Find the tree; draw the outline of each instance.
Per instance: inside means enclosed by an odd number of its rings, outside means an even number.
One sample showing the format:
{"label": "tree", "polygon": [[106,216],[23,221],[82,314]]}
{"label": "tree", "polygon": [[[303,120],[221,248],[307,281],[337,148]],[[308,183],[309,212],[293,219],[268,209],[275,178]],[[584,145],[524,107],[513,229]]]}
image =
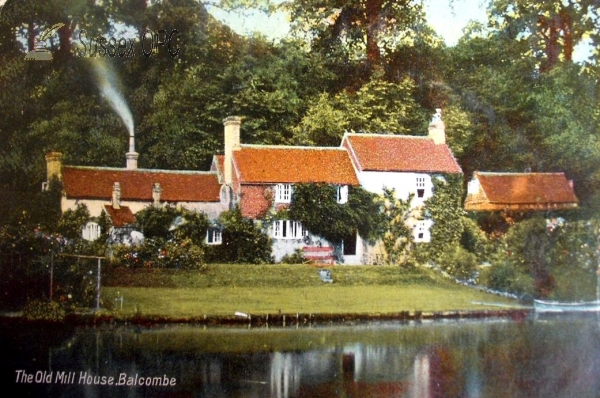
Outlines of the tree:
{"label": "tree", "polygon": [[513,39],[519,40],[524,37],[529,42],[530,50],[541,60],[540,71],[546,72],[553,68],[560,59],[561,54],[565,62],[571,62],[575,46],[588,35],[597,36],[598,26],[598,5],[596,0],[570,0],[566,1],[528,0],[496,0],[492,2],[491,14],[493,27]]}
{"label": "tree", "polygon": [[411,37],[416,31],[412,29],[423,20],[422,6],[420,2],[409,0],[398,1],[386,0],[354,0],[350,1],[332,0],[321,1],[317,2],[313,0],[294,0],[286,4],[291,16],[293,26],[297,32],[302,32],[312,39],[312,46],[319,51],[335,57],[339,54],[346,59],[363,61],[368,78],[373,70],[383,66],[382,55],[390,52],[403,40]]}
{"label": "tree", "polygon": [[356,92],[343,91],[332,97],[324,92],[308,111],[298,126],[294,129],[296,141],[308,145],[336,146],[340,144],[344,132],[348,131],[353,132],[399,134],[409,134],[415,131],[424,131],[426,117],[413,99],[414,84],[408,78],[399,83],[393,83],[383,80],[381,75],[376,74],[373,78]]}

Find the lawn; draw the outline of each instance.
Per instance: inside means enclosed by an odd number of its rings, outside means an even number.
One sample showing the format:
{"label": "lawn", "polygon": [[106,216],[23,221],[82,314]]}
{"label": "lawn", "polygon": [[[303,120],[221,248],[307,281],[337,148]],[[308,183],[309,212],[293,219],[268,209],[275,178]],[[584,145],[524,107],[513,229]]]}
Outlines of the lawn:
{"label": "lawn", "polygon": [[178,317],[200,317],[204,315],[231,315],[236,311],[254,314],[281,313],[388,313],[404,311],[440,311],[482,309],[486,308],[471,302],[491,302],[517,305],[517,303],[468,288],[441,279],[430,271],[419,269],[402,269],[398,267],[331,267],[334,284],[325,284],[320,281],[316,268],[304,265],[223,265],[210,265],[206,272],[167,270],[137,270],[115,269],[105,274],[102,294],[104,302],[113,304],[116,297],[123,296],[123,309],[118,305],[115,311],[124,316],[136,314]]}

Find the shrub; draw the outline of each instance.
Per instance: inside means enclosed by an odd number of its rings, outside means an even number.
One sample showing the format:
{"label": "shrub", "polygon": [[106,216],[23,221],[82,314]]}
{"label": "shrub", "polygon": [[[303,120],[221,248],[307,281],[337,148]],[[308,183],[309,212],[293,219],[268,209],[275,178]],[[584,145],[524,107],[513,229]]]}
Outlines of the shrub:
{"label": "shrub", "polygon": [[497,262],[487,269],[483,271],[480,278],[485,285],[495,290],[513,293],[520,295],[528,294],[533,296],[535,292],[533,278],[527,273],[520,268],[508,262]]}
{"label": "shrub", "polygon": [[51,302],[38,300],[34,300],[27,303],[23,310],[24,317],[29,320],[37,320],[57,322],[61,321],[65,318],[66,312],[62,305],[60,303],[53,301]]}
{"label": "shrub", "polygon": [[472,277],[476,270],[478,265],[477,257],[475,255],[459,245],[455,245],[455,247],[448,250],[440,256],[439,263],[440,268],[447,272],[449,274],[457,278],[465,280],[472,278]]}
{"label": "shrub", "polygon": [[222,226],[222,244],[207,246],[207,262],[231,263],[260,264],[273,262],[272,255],[272,240],[251,220],[243,217],[240,210],[237,206],[235,209],[222,213],[220,217],[220,223]]}
{"label": "shrub", "polygon": [[288,254],[283,257],[280,262],[286,264],[302,264],[306,262],[302,249],[296,249],[294,253],[292,254]]}

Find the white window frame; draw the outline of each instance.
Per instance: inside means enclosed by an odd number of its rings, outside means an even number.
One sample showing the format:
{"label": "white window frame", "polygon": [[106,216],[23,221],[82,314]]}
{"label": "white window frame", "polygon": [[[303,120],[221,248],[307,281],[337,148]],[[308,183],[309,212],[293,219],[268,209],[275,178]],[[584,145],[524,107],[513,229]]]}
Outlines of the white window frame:
{"label": "white window frame", "polygon": [[295,221],[291,220],[275,220],[273,223],[273,238],[278,239],[301,239],[307,235],[307,231],[304,230],[300,222]]}
{"label": "white window frame", "polygon": [[275,202],[278,203],[291,203],[292,194],[293,190],[292,184],[277,184],[275,190]]}
{"label": "white window frame", "polygon": [[206,244],[211,245],[218,245],[222,244],[222,232],[220,229],[214,228],[208,228],[207,231],[206,240]]}
{"label": "white window frame", "polygon": [[86,223],[84,227],[82,229],[82,238],[85,240],[90,241],[94,241],[98,239],[101,235],[101,228],[99,224],[95,222],[91,221],[87,223]]}
{"label": "white window frame", "polygon": [[[415,242],[421,242],[425,241],[426,235],[428,231],[427,224],[425,221],[417,221],[415,228],[414,236]],[[423,236],[419,236],[420,233]]]}
{"label": "white window frame", "polygon": [[[423,198],[425,197],[425,193],[426,179],[424,176],[418,176],[415,178],[416,192],[418,198]],[[419,190],[422,190],[422,195],[419,195]]]}
{"label": "white window frame", "polygon": [[348,190],[348,185],[338,185],[336,191],[337,199],[337,203],[340,204],[344,204],[348,202],[348,194],[349,188]]}

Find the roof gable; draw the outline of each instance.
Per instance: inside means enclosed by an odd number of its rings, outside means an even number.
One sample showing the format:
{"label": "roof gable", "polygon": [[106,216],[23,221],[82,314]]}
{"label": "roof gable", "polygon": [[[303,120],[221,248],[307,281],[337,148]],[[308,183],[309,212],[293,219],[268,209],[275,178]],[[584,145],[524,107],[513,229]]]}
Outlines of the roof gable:
{"label": "roof gable", "polygon": [[114,227],[118,228],[133,224],[135,221],[135,217],[130,208],[126,206],[121,206],[117,209],[109,205],[104,205],[105,209],[111,220]]}
{"label": "roof gable", "polygon": [[68,198],[77,199],[100,199],[111,200],[114,182],[119,182],[121,187],[121,199],[135,201],[152,201],[152,189],[154,183],[159,183],[161,187],[161,201],[172,202],[219,202],[220,185],[216,173],[189,171],[168,171],[137,169],[133,170],[112,168],[64,166],[62,170],[64,189]]}
{"label": "roof gable", "polygon": [[323,183],[353,185],[360,185],[347,151],[341,148],[307,147],[242,145],[241,149],[233,152],[234,165],[242,183]]}
{"label": "roof gable", "polygon": [[362,171],[409,172],[442,173],[462,173],[461,169],[449,148],[446,144],[435,144],[431,138],[425,137],[373,134],[346,133],[341,144],[348,147],[354,157],[357,167]]}
{"label": "roof gable", "polygon": [[474,178],[477,178],[487,198],[490,203],[521,204],[548,203],[577,203],[578,200],[571,185],[563,173],[497,173],[475,172]]}

